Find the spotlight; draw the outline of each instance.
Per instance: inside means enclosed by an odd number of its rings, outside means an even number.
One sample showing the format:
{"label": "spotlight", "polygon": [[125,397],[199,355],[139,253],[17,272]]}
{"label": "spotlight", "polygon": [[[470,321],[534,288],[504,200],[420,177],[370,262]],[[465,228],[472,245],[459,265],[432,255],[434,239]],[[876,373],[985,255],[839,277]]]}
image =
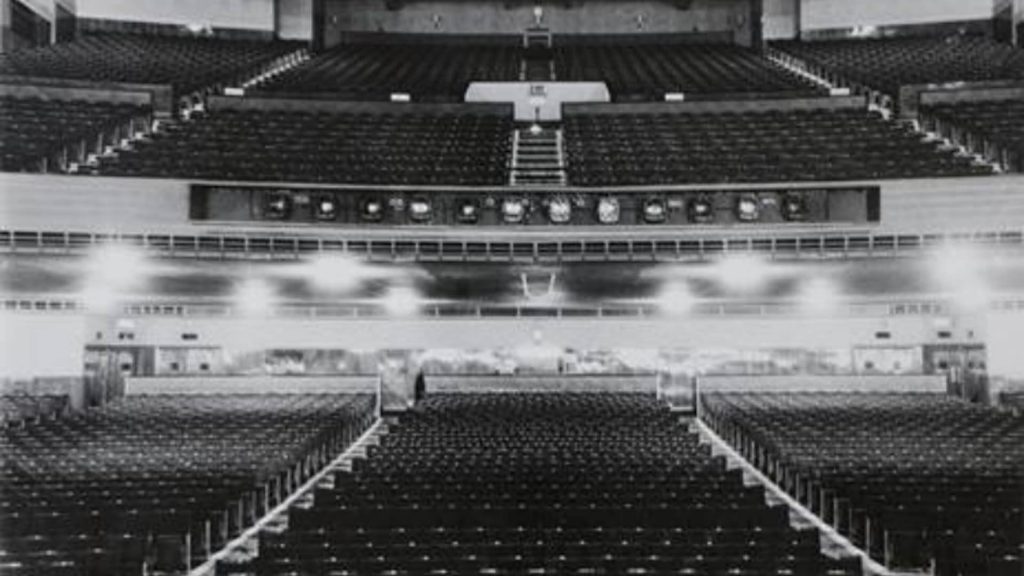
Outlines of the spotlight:
{"label": "spotlight", "polygon": [[458,222],[467,224],[476,223],[479,217],[479,204],[475,199],[469,198],[460,200],[458,203],[455,216]]}
{"label": "spotlight", "polygon": [[397,317],[410,317],[415,316],[420,310],[421,300],[416,290],[407,286],[397,286],[390,289],[383,299],[382,304],[389,315]]}
{"label": "spotlight", "polygon": [[503,220],[507,223],[515,224],[520,223],[524,220],[526,211],[525,201],[519,198],[507,198],[502,201],[501,209]]}
{"label": "spotlight", "polygon": [[338,204],[333,194],[323,194],[318,196],[314,200],[314,215],[317,221],[331,221],[336,219],[338,214]]}
{"label": "spotlight", "polygon": [[291,197],[285,193],[270,193],[265,196],[264,214],[268,219],[281,220],[288,218],[290,214],[292,204]]}
{"label": "spotlight", "polygon": [[571,217],[572,209],[570,201],[566,198],[562,196],[556,196],[549,201],[548,208],[548,215],[551,222],[558,224],[565,223],[569,221]]}
{"label": "spotlight", "polygon": [[735,293],[749,294],[757,291],[764,287],[769,280],[772,272],[767,263],[762,259],[756,256],[747,254],[733,254],[725,257],[715,264],[713,275],[727,291]]}
{"label": "spotlight", "polygon": [[803,313],[811,315],[822,316],[833,314],[838,306],[840,298],[839,291],[831,281],[825,278],[810,278],[805,281],[799,290],[797,297],[800,308]]}
{"label": "spotlight", "polygon": [[663,223],[667,218],[667,209],[664,201],[659,198],[652,198],[645,201],[643,207],[643,217],[645,222],[650,223]]}
{"label": "spotlight", "polygon": [[598,221],[602,224],[614,224],[618,222],[620,218],[620,204],[617,198],[608,196],[599,199],[597,207],[597,215]]}
{"label": "spotlight", "polygon": [[425,222],[430,220],[432,216],[432,206],[429,200],[423,197],[419,197],[411,200],[408,205],[408,214],[410,219],[416,222]]}
{"label": "spotlight", "polygon": [[255,279],[249,279],[244,282],[236,289],[235,298],[235,304],[239,312],[243,315],[253,317],[266,315],[269,311],[274,302],[275,298],[274,292],[265,282]]}
{"label": "spotlight", "polygon": [[322,254],[299,266],[299,277],[311,282],[316,289],[334,292],[348,292],[356,289],[366,280],[372,276],[372,270],[368,265],[357,259],[346,255],[334,254]]}
{"label": "spotlight", "polygon": [[713,205],[710,199],[705,197],[701,197],[691,201],[688,205],[687,210],[687,216],[689,221],[693,223],[704,224],[713,222],[715,218],[714,209]]}
{"label": "spotlight", "polygon": [[936,248],[928,255],[927,264],[932,280],[949,298],[954,307],[959,311],[975,312],[984,309],[989,303],[991,295],[990,281],[986,273],[987,265],[992,262],[986,254],[970,246],[961,244],[954,244]]}
{"label": "spotlight", "polygon": [[690,313],[695,304],[695,298],[685,283],[672,281],[665,285],[662,289],[657,299],[658,305],[662,312],[670,316],[684,316]]}
{"label": "spotlight", "polygon": [[86,262],[86,276],[90,285],[102,285],[115,291],[124,289],[135,288],[144,280],[146,275],[152,272],[152,263],[148,262],[144,253],[138,248],[121,244],[110,244],[97,247],[91,251]]}
{"label": "spotlight", "polygon": [[750,195],[741,196],[736,202],[735,209],[735,214],[738,220],[742,222],[753,222],[759,220],[761,211],[759,201],[755,196]]}
{"label": "spotlight", "polygon": [[360,216],[363,221],[372,222],[378,222],[382,220],[384,215],[384,204],[379,198],[367,198],[360,202]]}
{"label": "spotlight", "polygon": [[807,217],[807,205],[806,200],[803,196],[795,194],[788,194],[783,197],[780,208],[783,218],[787,221],[804,221]]}

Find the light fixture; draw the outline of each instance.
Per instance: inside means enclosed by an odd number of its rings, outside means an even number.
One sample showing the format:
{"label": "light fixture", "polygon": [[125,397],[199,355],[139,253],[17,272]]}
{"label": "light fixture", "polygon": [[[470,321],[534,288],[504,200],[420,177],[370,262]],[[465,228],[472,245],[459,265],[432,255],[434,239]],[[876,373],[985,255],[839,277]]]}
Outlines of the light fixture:
{"label": "light fixture", "polygon": [[363,221],[372,222],[378,222],[382,220],[384,216],[384,204],[379,198],[366,198],[360,202],[360,216]]}
{"label": "light fixture", "polygon": [[264,209],[264,215],[269,219],[280,220],[287,219],[291,212],[292,203],[291,198],[287,193],[279,192],[270,193],[265,196]]}
{"label": "light fixture", "polygon": [[83,283],[79,295],[83,303],[88,310],[99,313],[114,313],[126,295],[144,288],[150,275],[155,271],[154,265],[139,248],[122,244],[113,243],[95,246],[86,259],[82,275]]}
{"label": "light fixture", "polygon": [[750,195],[743,195],[736,200],[735,209],[735,215],[738,220],[742,222],[752,222],[757,221],[760,217],[761,211],[760,204],[756,196]]}
{"label": "light fixture", "polygon": [[689,221],[693,223],[704,224],[713,222],[715,218],[714,206],[711,200],[706,197],[699,197],[689,202],[687,209],[687,216]]}
{"label": "light fixture", "polygon": [[476,223],[479,218],[479,204],[475,199],[469,198],[458,200],[455,216],[457,221],[461,223],[468,224]]}
{"label": "light fixture", "polygon": [[807,203],[805,197],[801,195],[791,193],[785,195],[782,199],[780,209],[783,218],[787,221],[804,221],[807,217]]}
{"label": "light fixture", "polygon": [[930,277],[935,284],[949,299],[955,310],[963,312],[976,312],[988,307],[992,293],[988,271],[989,266],[992,262],[991,256],[967,244],[954,243],[937,247],[930,252],[926,261]]}
{"label": "light fixture", "polygon": [[801,285],[797,296],[800,309],[804,314],[815,316],[826,316],[834,314],[839,303],[840,297],[839,291],[829,279],[820,277],[806,279]]}
{"label": "light fixture", "polygon": [[314,216],[316,220],[323,221],[331,221],[336,219],[338,215],[338,206],[337,201],[333,194],[322,194],[315,197],[314,202]]}
{"label": "light fixture", "polygon": [[526,209],[525,201],[520,198],[507,198],[502,201],[501,208],[502,216],[504,221],[511,224],[520,223],[525,219]]}
{"label": "light fixture", "polygon": [[692,293],[686,284],[681,281],[669,281],[662,289],[658,295],[657,300],[658,308],[667,315],[672,316],[685,316],[691,312],[695,304],[695,299]]}
{"label": "light fixture", "polygon": [[238,286],[234,296],[235,306],[242,315],[251,317],[264,316],[268,313],[275,300],[275,296],[271,288],[263,281],[259,279],[248,279]]}
{"label": "light fixture", "polygon": [[645,222],[650,223],[663,223],[667,218],[667,208],[664,200],[657,198],[652,198],[644,201],[643,208],[643,217]]}
{"label": "light fixture", "polygon": [[334,293],[347,292],[357,289],[366,280],[372,277],[373,271],[370,266],[360,260],[348,255],[327,253],[323,253],[312,258],[307,262],[303,262],[297,269],[298,277],[308,281],[317,289]]}
{"label": "light fixture", "polygon": [[770,278],[772,271],[763,259],[755,255],[738,253],[725,256],[713,266],[713,276],[728,292],[748,294],[755,292],[763,288]]}
{"label": "light fixture", "polygon": [[408,214],[410,219],[416,222],[425,222],[430,220],[432,216],[432,205],[428,199],[422,197],[418,197],[411,200],[408,204]]}
{"label": "light fixture", "polygon": [[568,222],[571,218],[572,211],[572,207],[569,199],[563,196],[557,196],[550,199],[548,205],[548,217],[552,223],[560,224]]}
{"label": "light fixture", "polygon": [[414,316],[419,312],[421,301],[418,293],[414,288],[407,286],[395,286],[389,290],[382,300],[383,307],[390,316],[397,317],[410,317]]}
{"label": "light fixture", "polygon": [[597,219],[602,224],[614,224],[619,221],[621,212],[619,200],[611,196],[607,196],[599,199],[597,206]]}

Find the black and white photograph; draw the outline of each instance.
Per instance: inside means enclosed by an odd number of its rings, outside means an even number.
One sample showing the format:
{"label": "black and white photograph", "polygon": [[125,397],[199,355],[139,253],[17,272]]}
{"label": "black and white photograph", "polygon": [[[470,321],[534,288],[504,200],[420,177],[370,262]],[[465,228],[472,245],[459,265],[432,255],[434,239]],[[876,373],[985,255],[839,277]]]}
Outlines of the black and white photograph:
{"label": "black and white photograph", "polygon": [[0,0],[0,576],[1024,576],[1024,0]]}

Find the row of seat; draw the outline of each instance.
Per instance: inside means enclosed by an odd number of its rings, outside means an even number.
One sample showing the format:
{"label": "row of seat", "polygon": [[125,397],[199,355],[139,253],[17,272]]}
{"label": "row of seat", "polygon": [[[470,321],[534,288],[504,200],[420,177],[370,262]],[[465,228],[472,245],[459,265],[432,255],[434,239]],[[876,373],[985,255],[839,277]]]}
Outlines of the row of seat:
{"label": "row of seat", "polygon": [[982,36],[955,35],[951,36],[939,36],[809,41],[789,41],[774,43],[774,47],[805,61],[822,67],[844,78],[876,89],[895,97],[903,85],[961,81],[980,81],[1024,78],[1024,52]]}
{"label": "row of seat", "polygon": [[38,98],[18,98],[6,96],[0,98],[0,170],[14,172],[25,171],[34,172],[43,170],[48,160],[69,146],[78,145],[87,140],[99,138],[102,133],[135,117],[147,116],[150,112],[147,107],[124,104],[70,100],[45,100]]}
{"label": "row of seat", "polygon": [[60,416],[68,411],[70,403],[67,395],[45,394],[41,395],[19,394],[5,394],[0,396],[0,426],[23,425],[41,420]]}
{"label": "row of seat", "polygon": [[122,151],[114,158],[104,159],[98,169],[102,175],[379,184],[428,184],[505,185],[511,149],[512,118],[493,115],[463,114],[388,114],[269,112],[223,110],[194,117],[191,121],[172,125],[149,140],[136,143],[134,150]]}
{"label": "row of seat", "polygon": [[156,572],[179,573],[193,567],[272,508],[349,445],[374,421],[373,395],[306,394],[187,395],[130,396],[100,408],[22,427],[5,429],[0,451],[0,572],[6,575],[134,575]]}
{"label": "row of seat", "polygon": [[471,81],[511,81],[519,79],[520,53],[516,47],[491,45],[463,46],[428,44],[369,44],[365,45],[340,45],[298,66],[273,77],[257,86],[258,90],[295,94],[328,93],[343,99],[387,101],[391,94],[398,92],[412,94],[417,101],[461,101]]}
{"label": "row of seat", "polygon": [[1001,158],[1004,165],[1008,168],[1020,171],[1024,169],[1024,98],[984,101],[967,101],[926,106],[922,107],[921,114],[930,127],[944,136],[950,137],[963,141],[974,149]]}
{"label": "row of seat", "polygon": [[668,93],[739,95],[753,93],[773,93],[786,92],[812,94],[818,91],[813,84],[749,49],[731,45],[658,44],[624,45],[568,45],[554,49],[555,76],[562,81],[604,81],[616,100],[660,100]]}
{"label": "row of seat", "polygon": [[[909,126],[884,120],[880,115],[860,110],[832,111],[806,110],[782,112],[569,115],[563,124],[569,182],[582,186],[607,185],[891,179],[992,174],[992,168],[925,138]],[[511,118],[470,113],[414,114],[270,112],[218,110],[172,125],[116,156],[102,159],[97,173],[106,175],[246,180],[387,184],[504,185],[508,179],[513,123]]]}
{"label": "row of seat", "polygon": [[633,185],[656,184],[886,179],[992,174],[992,169],[923,139],[912,127],[884,120],[879,114],[862,110],[802,110],[783,112],[754,112],[711,114],[659,114],[569,115],[564,122],[569,181],[579,185]]}
{"label": "row of seat", "polygon": [[402,416],[364,460],[356,460],[350,472],[336,472],[332,486],[316,489],[312,507],[290,509],[286,531],[261,533],[258,557],[249,565],[235,568],[263,576],[291,574],[405,575],[422,574],[579,574],[627,574],[860,575],[858,559],[830,559],[820,553],[817,531],[790,529],[787,508],[767,506],[762,488],[745,487],[739,470],[729,470],[655,396],[644,394],[433,394]]}
{"label": "row of seat", "polygon": [[[461,101],[469,84],[475,81],[514,81],[522,79],[521,63],[527,61],[525,50],[517,46],[409,44],[341,45],[301,65],[265,81],[258,89],[271,92],[300,93],[329,93],[346,99],[385,100],[394,92],[410,93],[417,100]],[[710,94],[793,93],[815,93],[813,85],[749,49],[725,44],[676,44],[619,45],[613,44],[556,46],[551,52],[552,62],[546,80],[606,82],[617,100],[659,100],[668,92]]]}
{"label": "row of seat", "polygon": [[99,32],[82,35],[74,41],[41,48],[24,49],[0,54],[0,74],[8,74],[96,81],[172,85],[179,94],[186,94],[206,87],[231,81],[301,47],[301,43],[230,40],[201,37],[183,37]]}
{"label": "row of seat", "polygon": [[1015,575],[1024,569],[1024,418],[937,394],[775,393],[705,393],[700,399],[703,420],[796,498],[878,560],[893,569],[931,569],[937,575]]}

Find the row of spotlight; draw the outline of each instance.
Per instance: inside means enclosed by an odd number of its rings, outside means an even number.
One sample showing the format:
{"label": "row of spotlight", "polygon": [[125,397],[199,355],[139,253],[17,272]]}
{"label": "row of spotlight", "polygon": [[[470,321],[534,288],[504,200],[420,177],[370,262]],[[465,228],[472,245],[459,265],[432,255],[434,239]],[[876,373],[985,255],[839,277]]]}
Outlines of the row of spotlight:
{"label": "row of spotlight", "polygon": [[[507,196],[499,198],[455,197],[452,218],[459,224],[475,224],[479,222],[485,209],[496,209],[501,222],[508,224],[522,224],[528,221],[531,213],[538,207],[549,223],[562,224],[571,222],[575,214],[585,214],[592,209],[593,219],[598,223],[607,225],[620,223],[623,214],[622,201],[616,196],[600,196],[590,209],[586,201],[579,197],[556,194],[537,199],[521,196]],[[429,223],[440,218],[433,200],[425,196],[387,198],[379,196],[363,196],[357,203],[357,216],[359,221],[370,223],[385,221],[389,213],[405,217],[413,223]],[[719,209],[710,196],[698,196],[691,199],[679,201],[678,205],[685,210],[686,220],[691,223],[706,224],[715,222]],[[731,215],[741,222],[756,222],[761,219],[764,205],[760,198],[753,194],[740,194],[731,199]],[[311,204],[313,219],[324,222],[336,221],[342,216],[343,206],[334,193],[320,193],[307,200]],[[296,202],[291,193],[269,193],[265,197],[264,214],[268,219],[287,220],[292,216]],[[647,224],[665,223],[669,218],[670,201],[660,197],[650,197],[639,201],[640,219]],[[787,221],[804,221],[808,215],[807,201],[801,194],[784,194],[778,204],[780,216]]]}

